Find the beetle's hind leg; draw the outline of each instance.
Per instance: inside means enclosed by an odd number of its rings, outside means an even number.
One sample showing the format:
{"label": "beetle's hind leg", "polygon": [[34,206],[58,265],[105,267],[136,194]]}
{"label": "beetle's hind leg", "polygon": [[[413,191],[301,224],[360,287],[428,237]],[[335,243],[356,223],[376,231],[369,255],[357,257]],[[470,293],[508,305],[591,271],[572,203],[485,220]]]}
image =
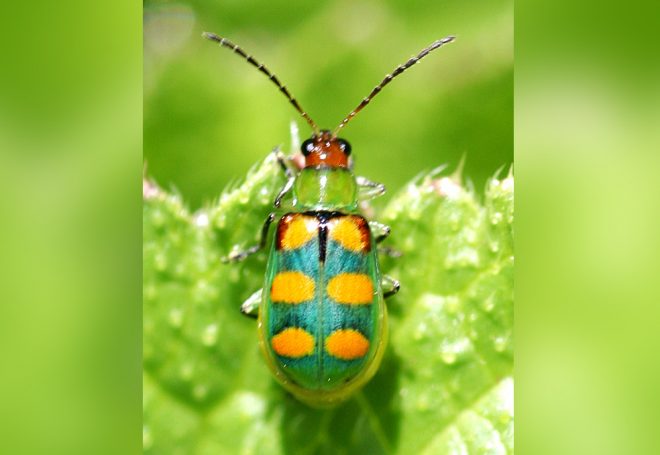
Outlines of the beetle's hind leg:
{"label": "beetle's hind leg", "polygon": [[242,314],[248,317],[255,319],[258,317],[258,310],[262,300],[262,289],[255,292],[241,305],[240,310]]}
{"label": "beetle's hind leg", "polygon": [[387,275],[383,275],[381,279],[381,287],[383,291],[383,297],[388,298],[398,293],[400,289],[400,285],[399,281]]}
{"label": "beetle's hind leg", "polygon": [[267,241],[269,229],[270,226],[277,216],[274,212],[269,214],[262,228],[261,237],[259,243],[245,250],[241,251],[235,251],[231,252],[228,256],[221,258],[221,261],[226,263],[231,262],[239,262],[244,260],[251,255],[256,253],[265,247]]}

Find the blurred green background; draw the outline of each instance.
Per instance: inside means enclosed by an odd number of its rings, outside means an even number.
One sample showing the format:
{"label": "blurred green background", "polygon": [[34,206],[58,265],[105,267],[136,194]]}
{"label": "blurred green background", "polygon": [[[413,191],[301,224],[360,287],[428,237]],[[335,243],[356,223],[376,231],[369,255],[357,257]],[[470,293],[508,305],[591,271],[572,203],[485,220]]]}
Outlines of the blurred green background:
{"label": "blurred green background", "polygon": [[321,128],[334,128],[388,72],[436,39],[452,34],[458,36],[456,42],[439,50],[391,83],[341,134],[352,143],[357,173],[386,184],[391,193],[420,172],[447,163],[453,169],[465,154],[465,174],[479,189],[498,168],[511,164],[513,157],[513,1],[507,0],[462,2],[458,1],[350,1],[310,2],[297,0],[260,2],[214,2],[197,0],[184,3],[146,1],[144,7],[144,156],[148,174],[162,185],[177,188],[193,209],[215,198],[226,184],[241,175],[279,143],[290,150],[290,121],[297,120],[302,138],[310,134],[309,128],[267,78],[231,52],[201,38],[202,31],[211,31],[235,41],[278,75]]}
{"label": "blurred green background", "polygon": [[[660,453],[657,428],[659,404],[658,319],[659,219],[660,82],[657,49],[660,16],[657,2],[636,2],[604,7],[602,2],[521,2],[516,2],[516,233],[516,360],[516,447],[519,454]],[[143,18],[139,2],[124,1],[64,2],[7,2],[0,18],[3,67],[0,73],[0,188],[2,192],[1,336],[3,361],[0,452],[15,454],[141,453],[141,304],[141,143],[142,64],[140,56]],[[368,4],[382,13],[374,18],[357,12],[359,3],[324,6],[314,3],[268,3],[260,11],[250,3],[236,1],[219,6],[190,4],[178,7],[189,19],[180,20],[173,5],[145,3],[144,31],[153,30],[153,15],[191,29],[177,40],[176,25],[156,27],[158,41],[145,34],[145,151],[151,171],[162,183],[175,182],[191,201],[212,198],[230,175],[244,174],[239,158],[249,165],[274,145],[288,140],[288,121],[296,115],[261,76],[235,57],[197,37],[203,28],[231,35],[272,66],[320,122],[334,124],[391,68],[438,36],[455,33],[460,39],[397,80],[345,132],[355,147],[360,172],[393,185],[387,167],[403,170],[418,153],[421,125],[392,129],[383,119],[400,122],[432,105],[452,110],[453,116],[434,119],[434,162],[452,162],[463,152],[468,153],[467,173],[472,179],[503,162],[489,153],[510,153],[494,146],[493,125],[510,119],[510,109],[499,119],[492,115],[499,91],[486,88],[510,83],[512,5],[497,2]],[[203,103],[178,104],[186,109],[208,108],[211,118],[185,117],[208,142],[196,147],[196,137],[181,137],[182,144],[166,142],[184,116],[170,110],[165,131],[155,131],[155,111],[173,100],[157,93],[181,79],[173,95],[189,99],[200,89],[210,93]],[[357,67],[331,75],[346,82],[336,91],[328,81],[324,95],[304,85],[318,53],[350,49]],[[363,128],[386,131],[407,147],[385,149],[403,158],[375,173],[379,161],[373,135]],[[474,141],[483,136],[484,148],[448,149],[444,143],[460,125],[458,113],[469,106],[474,114],[459,140]],[[346,41],[361,23],[378,25],[363,42]],[[223,109],[223,93],[238,91],[242,80],[252,84]],[[247,108],[268,113],[265,122],[245,122]],[[187,60],[188,73],[207,68],[196,80],[173,73]],[[325,100],[346,97],[333,113],[321,113]],[[165,167],[189,168],[189,185]],[[195,185],[204,171],[211,175],[203,191]],[[393,116],[396,98],[408,110]],[[224,131],[242,131],[232,143]],[[178,161],[166,153],[172,149],[186,158]],[[323,22],[331,8],[335,22]],[[220,75],[237,82],[228,88]],[[284,55],[295,68],[280,64]],[[152,140],[161,134],[160,150]],[[301,52],[310,43],[314,54]],[[258,147],[243,142],[260,140]]]}

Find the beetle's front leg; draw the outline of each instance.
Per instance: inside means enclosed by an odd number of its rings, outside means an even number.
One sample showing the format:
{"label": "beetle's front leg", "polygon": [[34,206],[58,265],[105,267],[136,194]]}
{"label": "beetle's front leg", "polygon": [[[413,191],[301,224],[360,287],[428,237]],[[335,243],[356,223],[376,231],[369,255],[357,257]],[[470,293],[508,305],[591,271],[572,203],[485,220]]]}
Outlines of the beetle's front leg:
{"label": "beetle's front leg", "polygon": [[279,208],[283,199],[291,190],[295,182],[296,177],[296,173],[292,166],[291,161],[287,159],[278,146],[274,151],[275,155],[276,153],[277,160],[286,176],[287,180],[285,184],[280,191],[277,196],[273,204],[275,208]]}
{"label": "beetle's front leg", "polygon": [[400,285],[399,281],[387,275],[383,275],[381,279],[381,287],[383,291],[383,297],[388,298],[398,293],[400,289]]}
{"label": "beetle's front leg", "polygon": [[261,237],[259,243],[245,250],[241,251],[235,251],[231,252],[228,256],[221,258],[221,261],[225,263],[232,262],[239,262],[244,260],[251,255],[256,253],[265,247],[267,241],[269,229],[270,226],[275,219],[277,215],[272,211],[267,218],[262,228]]}
{"label": "beetle's front leg", "polygon": [[287,179],[287,181],[278,194],[273,204],[275,208],[280,208],[281,203],[283,199],[290,191],[293,187],[296,177],[292,176]]}
{"label": "beetle's front leg", "polygon": [[356,182],[358,186],[358,196],[360,200],[365,201],[370,200],[383,195],[386,190],[385,186],[381,183],[374,182],[366,178],[361,176],[356,176]]}
{"label": "beetle's front leg", "polygon": [[249,297],[245,301],[241,306],[240,310],[242,314],[248,317],[255,319],[258,317],[258,310],[262,300],[262,289],[255,292]]}

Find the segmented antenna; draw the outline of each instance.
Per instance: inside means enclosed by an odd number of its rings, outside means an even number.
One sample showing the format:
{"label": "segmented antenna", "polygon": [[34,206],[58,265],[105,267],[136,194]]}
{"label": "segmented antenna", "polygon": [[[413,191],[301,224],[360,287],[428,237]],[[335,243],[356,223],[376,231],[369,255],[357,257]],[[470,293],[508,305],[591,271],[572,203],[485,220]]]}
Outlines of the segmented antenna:
{"label": "segmented antenna", "polygon": [[387,75],[380,84],[375,87],[367,97],[363,99],[361,103],[346,117],[333,132],[333,137],[336,137],[337,133],[358,113],[388,84],[396,77],[415,64],[431,52],[447,43],[451,42],[456,38],[453,36],[448,36],[434,42],[423,50],[416,56],[411,58],[406,62],[396,67],[392,73]]}
{"label": "segmented antenna", "polygon": [[244,50],[227,39],[212,33],[204,32],[202,36],[207,39],[217,42],[221,46],[227,47],[237,54],[241,56],[263,73],[272,81],[287,98],[289,101],[313,129],[315,135],[319,135],[319,127],[301,107],[296,99],[291,94],[286,87],[279,80],[276,76],[261,63],[254,59],[251,55],[247,54]]}

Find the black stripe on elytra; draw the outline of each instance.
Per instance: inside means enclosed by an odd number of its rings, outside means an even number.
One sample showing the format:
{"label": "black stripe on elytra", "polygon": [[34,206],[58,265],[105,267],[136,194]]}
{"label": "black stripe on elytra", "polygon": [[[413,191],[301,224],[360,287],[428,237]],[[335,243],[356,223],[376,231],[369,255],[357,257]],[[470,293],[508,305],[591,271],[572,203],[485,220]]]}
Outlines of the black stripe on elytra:
{"label": "black stripe on elytra", "polygon": [[319,262],[324,263],[326,258],[327,242],[327,235],[328,231],[327,224],[327,220],[319,220]]}
{"label": "black stripe on elytra", "polygon": [[327,224],[330,219],[347,215],[341,212],[331,211],[309,211],[307,212],[303,212],[303,214],[316,217],[319,222],[318,233],[319,231],[319,261],[323,263],[326,259],[327,243],[328,229]]}

